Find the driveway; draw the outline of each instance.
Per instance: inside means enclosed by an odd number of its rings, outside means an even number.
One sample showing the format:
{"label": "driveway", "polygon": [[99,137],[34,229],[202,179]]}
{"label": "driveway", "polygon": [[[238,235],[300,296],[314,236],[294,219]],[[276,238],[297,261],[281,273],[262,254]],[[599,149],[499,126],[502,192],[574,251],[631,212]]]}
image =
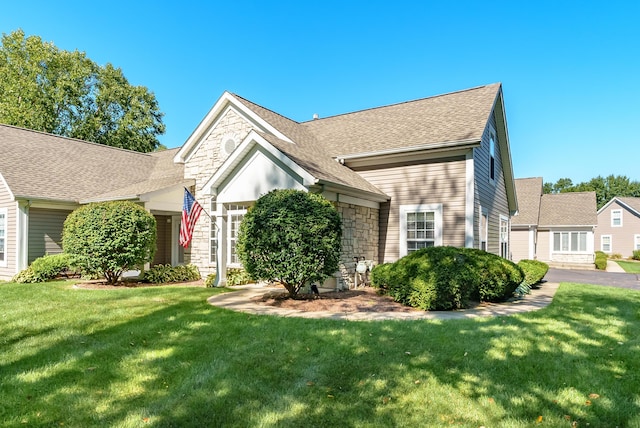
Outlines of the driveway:
{"label": "driveway", "polygon": [[628,273],[610,272],[591,270],[558,269],[550,268],[544,279],[549,282],[555,283],[566,282],[601,285],[640,290],[640,275]]}

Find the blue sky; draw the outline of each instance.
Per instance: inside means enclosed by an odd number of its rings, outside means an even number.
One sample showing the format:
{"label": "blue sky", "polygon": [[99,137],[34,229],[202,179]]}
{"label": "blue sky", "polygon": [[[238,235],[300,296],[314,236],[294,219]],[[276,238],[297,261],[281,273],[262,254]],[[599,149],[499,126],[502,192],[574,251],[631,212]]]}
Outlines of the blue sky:
{"label": "blue sky", "polygon": [[316,113],[323,117],[499,82],[503,85],[515,177],[541,176],[551,182],[567,176],[577,183],[599,175],[617,174],[640,179],[640,1],[549,1],[523,2],[342,1],[327,0],[319,2],[267,1],[153,2],[113,1],[41,1],[3,2],[0,18],[0,32],[9,33],[21,27],[27,35],[37,35],[63,49],[84,51],[94,62],[119,66],[132,84],[146,86],[157,96],[168,132],[159,138],[168,148],[182,145],[225,89],[229,90],[297,121],[307,121]]}

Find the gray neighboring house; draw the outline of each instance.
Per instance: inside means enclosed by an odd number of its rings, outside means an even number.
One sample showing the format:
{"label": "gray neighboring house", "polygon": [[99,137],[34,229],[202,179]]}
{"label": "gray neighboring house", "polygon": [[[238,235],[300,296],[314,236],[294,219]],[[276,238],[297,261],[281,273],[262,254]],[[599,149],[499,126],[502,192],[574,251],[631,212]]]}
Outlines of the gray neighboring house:
{"label": "gray neighboring house", "polygon": [[518,213],[511,218],[511,259],[516,262],[523,259],[536,259],[557,266],[562,265],[592,267],[594,260],[594,237],[597,224],[595,192],[574,192],[554,194],[543,194],[543,178],[532,178],[516,179],[515,183],[519,206]]}
{"label": "gray neighboring house", "polygon": [[625,257],[632,257],[633,251],[640,250],[640,197],[614,197],[598,211],[597,215],[598,219],[598,228],[596,234],[596,248],[608,254],[619,254]]}
{"label": "gray neighboring house", "polygon": [[220,263],[223,283],[226,269],[241,266],[235,250],[238,226],[247,210],[261,195],[278,188],[290,188],[322,194],[335,204],[343,219],[342,267],[332,281],[336,288],[347,288],[354,277],[353,257],[364,257],[377,263],[390,262],[420,248],[436,245],[482,248],[505,257],[509,254],[509,218],[517,208],[508,135],[501,84],[493,84],[452,93],[305,122],[297,122],[229,92],[222,95],[176,155],[175,162],[184,165],[185,178],[195,180],[195,197],[213,218],[202,217],[195,227],[190,259],[206,276]]}
{"label": "gray neighboring house", "polygon": [[192,181],[184,179],[182,165],[172,163],[176,150],[145,154],[0,124],[0,279],[9,279],[38,257],[61,252],[62,225],[68,214],[82,204],[94,201],[113,200],[131,200],[141,204],[156,217],[158,224],[158,249],[154,263],[179,263],[182,254],[177,243],[177,236],[182,207],[183,185],[192,185]]}

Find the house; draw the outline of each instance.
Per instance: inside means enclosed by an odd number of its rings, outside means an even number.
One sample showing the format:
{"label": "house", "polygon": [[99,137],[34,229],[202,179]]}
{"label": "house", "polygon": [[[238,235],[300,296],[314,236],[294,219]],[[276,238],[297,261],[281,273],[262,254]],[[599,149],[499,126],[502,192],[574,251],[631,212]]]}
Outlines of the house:
{"label": "house", "polygon": [[343,220],[341,270],[334,279],[336,288],[347,288],[353,277],[353,257],[364,257],[377,263],[390,262],[420,248],[437,245],[481,248],[506,257],[509,253],[509,218],[517,208],[507,127],[501,84],[493,84],[452,93],[304,122],[297,122],[232,93],[225,91],[175,156],[175,162],[184,165],[185,178],[195,180],[195,197],[211,215],[196,225],[189,258],[205,274],[212,272],[218,262],[223,267],[240,267],[235,248],[239,224],[247,210],[261,195],[278,188],[290,188],[319,193],[334,203]]}
{"label": "house", "polygon": [[596,213],[596,192],[574,192],[554,194],[543,194],[543,178],[536,178],[515,179],[516,192],[518,200],[518,211],[511,219],[511,259],[516,262],[523,259],[536,259],[554,265],[565,265],[575,267],[592,267],[594,260],[594,235],[597,224]]}
{"label": "house", "polygon": [[[217,270],[224,284],[227,268],[241,267],[235,248],[239,225],[248,208],[263,194],[282,187],[320,193],[334,203],[343,220],[341,268],[330,281],[337,288],[349,287],[355,270],[354,257],[364,257],[377,263],[390,262],[420,248],[437,245],[480,248],[507,257],[509,253],[510,216],[518,210],[501,84],[492,84],[451,93],[304,122],[294,121],[230,92],[224,92],[181,148],[171,151],[143,154],[1,125],[0,144],[10,150],[0,161],[0,255],[0,277],[9,278],[39,255],[60,251],[60,227],[66,215],[79,204],[107,200],[132,200],[144,205],[159,221],[159,249],[156,262],[194,263],[204,276]],[[206,212],[195,225],[191,246],[184,251],[176,245],[184,185],[190,189]]]}
{"label": "house", "polygon": [[140,203],[155,216],[158,224],[158,246],[154,263],[179,263],[183,256],[178,245],[178,230],[182,207],[183,185],[193,185],[192,181],[184,179],[182,165],[173,163],[176,150],[145,154],[0,124],[0,279],[9,279],[41,255],[61,253],[62,225],[68,214],[82,204],[95,201],[116,200],[130,200]]}
{"label": "house", "polygon": [[640,197],[614,197],[601,208],[597,213],[598,227],[596,233],[596,241],[597,249],[608,254],[619,254],[625,257],[632,257],[633,251],[640,250]]}

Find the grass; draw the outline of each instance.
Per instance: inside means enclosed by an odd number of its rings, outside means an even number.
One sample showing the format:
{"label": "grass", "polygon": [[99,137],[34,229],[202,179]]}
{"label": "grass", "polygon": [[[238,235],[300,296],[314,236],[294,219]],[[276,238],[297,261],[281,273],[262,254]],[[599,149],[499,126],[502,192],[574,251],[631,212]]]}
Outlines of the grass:
{"label": "grass", "polygon": [[636,261],[626,261],[616,260],[616,264],[617,263],[623,268],[625,272],[630,273],[640,273],[640,262]]}
{"label": "grass", "polygon": [[40,285],[0,284],[0,426],[129,427],[153,426],[326,427],[417,426],[510,427],[555,426],[640,427],[640,291],[562,283],[551,307],[519,316],[443,321],[348,322],[247,315],[209,306],[205,299],[220,290],[178,287],[112,290],[78,290],[63,282]]}

